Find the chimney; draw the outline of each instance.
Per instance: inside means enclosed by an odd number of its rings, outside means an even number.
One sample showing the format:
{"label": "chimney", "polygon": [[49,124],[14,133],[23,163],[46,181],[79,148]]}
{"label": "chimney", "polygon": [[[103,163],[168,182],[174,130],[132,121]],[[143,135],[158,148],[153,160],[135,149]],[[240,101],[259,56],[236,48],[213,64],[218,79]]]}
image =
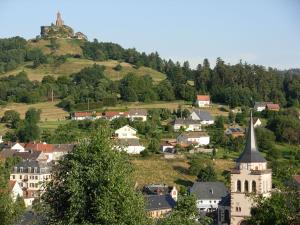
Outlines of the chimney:
{"label": "chimney", "polygon": [[178,191],[174,185],[170,193],[171,196],[176,202],[178,198]]}

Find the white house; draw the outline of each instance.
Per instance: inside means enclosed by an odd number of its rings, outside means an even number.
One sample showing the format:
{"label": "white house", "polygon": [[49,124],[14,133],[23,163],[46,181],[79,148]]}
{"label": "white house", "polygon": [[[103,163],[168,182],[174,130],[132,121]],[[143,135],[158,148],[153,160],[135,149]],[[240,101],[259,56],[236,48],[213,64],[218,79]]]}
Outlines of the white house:
{"label": "white house", "polygon": [[3,139],[1,135],[0,138],[0,144],[3,143]]}
{"label": "white house", "polygon": [[185,132],[181,134],[177,137],[177,143],[181,145],[190,145],[192,144],[196,146],[202,146],[209,145],[210,141],[210,136],[205,132]]}
{"label": "white house", "polygon": [[196,198],[196,206],[199,211],[200,214],[204,214],[204,215],[208,212],[212,212],[217,210],[220,202],[221,202],[222,198],[228,196],[229,192],[225,186],[224,183],[220,182],[195,182],[190,190],[190,194],[193,194]]}
{"label": "white house", "polygon": [[210,100],[210,96],[208,95],[197,95],[196,101],[196,105],[199,107],[209,107],[211,103]]}
{"label": "white house", "polygon": [[19,152],[24,152],[25,150],[24,145],[23,147],[20,143],[16,143],[11,147],[11,151],[12,150]]}
{"label": "white house", "polygon": [[258,118],[254,117],[253,120],[253,124],[254,128],[261,126],[262,124],[261,120]]}
{"label": "white house", "polygon": [[19,184],[15,181],[11,181],[10,179],[9,184],[9,188],[11,196],[14,202],[15,200],[16,202],[17,197],[20,196],[18,197],[23,197],[23,191]]}
{"label": "white house", "polygon": [[272,104],[272,102],[255,102],[254,109],[254,110],[258,112],[262,112],[262,111],[266,110],[267,104]]}
{"label": "white house", "polygon": [[173,129],[174,127],[174,131],[178,131],[183,128],[186,131],[201,131],[201,122],[197,120],[187,119],[183,119],[177,118],[174,122]]}
{"label": "white house", "polygon": [[124,151],[129,154],[140,154],[146,148],[139,143],[139,139],[135,138],[128,139],[122,138],[124,139],[118,139],[117,142],[116,149],[120,151]]}
{"label": "white house", "polygon": [[137,120],[146,121],[147,119],[147,114],[148,116],[147,110],[143,109],[130,109],[128,113],[128,117],[129,117],[131,121]]}
{"label": "white house", "polygon": [[198,109],[194,110],[193,111],[190,116],[190,117],[192,120],[196,120],[201,121],[199,122],[203,125],[210,125],[214,124],[214,120],[210,113],[206,111],[202,111]]}
{"label": "white house", "polygon": [[71,120],[81,121],[82,120],[93,120],[100,119],[102,116],[102,114],[98,112],[76,112],[72,113],[70,117],[71,117]]}
{"label": "white house", "polygon": [[138,139],[137,134],[137,130],[128,125],[126,125],[120,128],[115,131],[115,134],[118,139],[134,139],[132,138]]}

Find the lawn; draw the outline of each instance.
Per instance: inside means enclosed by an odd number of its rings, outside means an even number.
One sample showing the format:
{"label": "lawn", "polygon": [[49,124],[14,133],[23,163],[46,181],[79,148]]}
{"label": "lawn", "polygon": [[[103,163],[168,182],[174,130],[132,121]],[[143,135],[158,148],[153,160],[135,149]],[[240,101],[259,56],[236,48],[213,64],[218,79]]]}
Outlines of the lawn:
{"label": "lawn", "polygon": [[[188,171],[189,166],[187,156],[186,158],[185,154],[183,158],[171,159],[166,159],[161,155],[154,155],[147,158],[138,157],[134,157],[131,161],[135,169],[134,176],[139,188],[146,184],[157,183],[164,183],[168,185],[186,186],[187,187],[192,185],[196,180],[196,176],[190,175]],[[213,161],[215,170],[216,170],[219,180],[224,180],[222,174],[224,170],[228,171],[234,167],[234,162],[229,159],[217,159]]]}
{"label": "lawn", "polygon": [[26,111],[31,107],[33,107],[37,109],[41,109],[41,121],[60,121],[65,120],[69,113],[58,107],[55,105],[59,102],[56,101],[54,102],[45,102],[34,104],[33,104],[13,103],[9,104],[3,108],[0,108],[0,116],[3,116],[4,112],[8,110],[14,110],[20,113],[21,117],[22,118],[26,117],[25,116]]}
{"label": "lawn", "polygon": [[[141,67],[137,69],[130,64],[124,62],[120,63],[118,61],[112,60],[100,62],[96,62],[88,59],[68,58],[66,62],[60,65],[49,64],[45,64],[41,65],[37,68],[32,68],[32,63],[27,63],[21,66],[16,69],[3,74],[2,76],[15,75],[18,73],[23,71],[27,73],[29,80],[36,80],[41,81],[45,75],[51,75],[55,77],[62,76],[68,76],[81,70],[86,67],[90,67],[94,64],[102,65],[106,67],[104,72],[106,76],[112,80],[119,80],[127,74],[130,73],[134,73],[137,75],[141,76],[145,75],[149,75],[153,78],[154,82],[158,82],[162,80],[166,79],[166,75],[147,67]],[[114,67],[119,64],[121,64],[123,70],[119,71],[114,70]]]}

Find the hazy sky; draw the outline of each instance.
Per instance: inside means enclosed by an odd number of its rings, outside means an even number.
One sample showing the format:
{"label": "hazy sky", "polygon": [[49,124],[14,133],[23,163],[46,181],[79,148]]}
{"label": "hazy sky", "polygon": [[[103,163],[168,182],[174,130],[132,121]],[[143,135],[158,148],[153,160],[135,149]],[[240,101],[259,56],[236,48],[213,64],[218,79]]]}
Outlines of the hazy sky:
{"label": "hazy sky", "polygon": [[202,62],[204,58],[208,58],[213,65],[216,58],[220,57],[228,63],[235,64],[241,59],[250,63],[276,67],[282,69],[300,67],[300,0],[294,0],[165,0],[37,0],[0,0],[0,37],[22,36],[28,39],[33,38],[40,33],[40,25],[49,25],[55,21],[56,13],[59,10],[65,23],[73,28],[86,34],[90,40],[96,38],[100,41],[109,41],[118,43],[127,48],[134,47],[138,50],[147,52],[158,51],[163,58],[182,61],[189,60],[193,66]]}

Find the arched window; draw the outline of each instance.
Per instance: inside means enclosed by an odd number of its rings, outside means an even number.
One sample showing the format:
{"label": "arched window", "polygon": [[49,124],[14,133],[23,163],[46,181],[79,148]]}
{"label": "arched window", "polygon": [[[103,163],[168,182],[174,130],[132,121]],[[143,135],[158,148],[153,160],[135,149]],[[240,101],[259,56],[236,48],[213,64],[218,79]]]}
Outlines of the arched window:
{"label": "arched window", "polygon": [[245,192],[249,192],[249,185],[247,179],[244,184],[244,190]]}
{"label": "arched window", "polygon": [[241,192],[241,181],[239,179],[237,182],[237,192]]}
{"label": "arched window", "polygon": [[256,182],[254,181],[252,181],[252,191],[255,192],[256,192]]}

